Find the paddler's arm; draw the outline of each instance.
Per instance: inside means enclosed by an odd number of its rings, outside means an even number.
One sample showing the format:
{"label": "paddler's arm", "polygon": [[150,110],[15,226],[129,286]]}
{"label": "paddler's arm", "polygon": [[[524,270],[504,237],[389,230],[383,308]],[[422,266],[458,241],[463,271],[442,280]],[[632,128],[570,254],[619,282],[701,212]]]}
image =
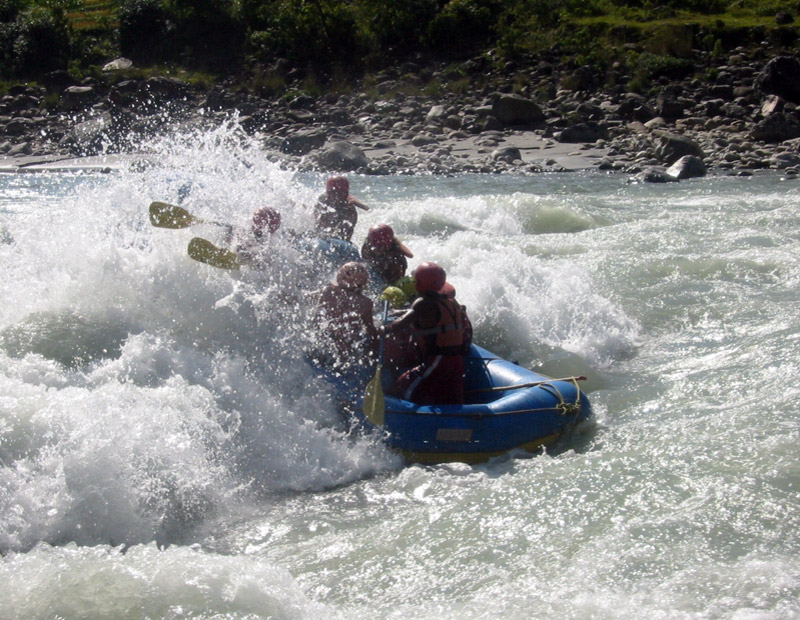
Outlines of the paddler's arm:
{"label": "paddler's arm", "polygon": [[364,203],[353,196],[352,195],[348,195],[347,199],[349,203],[363,210],[369,210],[369,207]]}
{"label": "paddler's arm", "polygon": [[421,296],[415,300],[411,308],[400,318],[382,327],[385,333],[394,333],[402,331],[411,331],[415,329],[428,329],[436,326],[440,317],[440,311],[435,303]]}
{"label": "paddler's arm", "polygon": [[413,308],[407,311],[403,316],[385,325],[381,325],[378,329],[379,332],[387,333],[395,333],[401,331],[408,330],[410,331],[413,327],[413,322],[415,315]]}

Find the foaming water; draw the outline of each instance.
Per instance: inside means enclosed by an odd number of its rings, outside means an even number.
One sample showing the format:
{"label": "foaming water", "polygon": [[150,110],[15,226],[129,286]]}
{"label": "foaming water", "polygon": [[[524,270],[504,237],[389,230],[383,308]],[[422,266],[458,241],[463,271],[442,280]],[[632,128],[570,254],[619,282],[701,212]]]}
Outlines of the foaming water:
{"label": "foaming water", "polygon": [[504,356],[556,376],[583,374],[599,423],[552,454],[498,459],[485,465],[405,466],[374,437],[353,434],[338,414],[328,387],[313,374],[304,354],[315,338],[307,326],[314,291],[330,278],[333,268],[307,259],[285,238],[271,246],[272,264],[263,271],[224,272],[189,260],[186,244],[195,235],[222,245],[225,230],[211,223],[177,231],[151,227],[146,215],[152,199],[179,204],[201,219],[246,226],[254,209],[268,204],[281,210],[285,228],[305,231],[324,176],[292,174],[270,163],[232,123],[210,132],[178,136],[149,145],[148,162],[108,175],[21,175],[0,177],[0,263],[3,267],[0,342],[0,576],[8,593],[0,598],[0,618],[513,618],[800,618],[798,398],[800,327],[796,312],[800,234],[794,186],[776,176],[700,179],[667,186],[626,185],[620,177],[572,174],[531,177],[389,178],[351,177],[352,192],[372,207],[362,213],[353,240],[359,244],[372,224],[388,221],[415,254],[409,266],[431,259],[444,265],[476,328],[475,341]]}

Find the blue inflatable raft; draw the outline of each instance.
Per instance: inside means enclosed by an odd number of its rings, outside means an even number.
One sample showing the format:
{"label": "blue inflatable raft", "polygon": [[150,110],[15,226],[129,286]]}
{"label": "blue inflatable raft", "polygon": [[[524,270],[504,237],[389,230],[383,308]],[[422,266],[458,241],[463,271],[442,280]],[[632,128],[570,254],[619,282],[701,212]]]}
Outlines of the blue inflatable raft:
{"label": "blue inflatable raft", "polygon": [[[592,417],[591,404],[577,382],[584,377],[554,379],[534,372],[497,356],[473,344],[466,358],[465,405],[423,406],[386,394],[383,429],[386,442],[410,462],[429,463],[459,462],[478,463],[514,450],[533,451],[552,444]],[[358,406],[355,414],[366,428],[376,428]]]}

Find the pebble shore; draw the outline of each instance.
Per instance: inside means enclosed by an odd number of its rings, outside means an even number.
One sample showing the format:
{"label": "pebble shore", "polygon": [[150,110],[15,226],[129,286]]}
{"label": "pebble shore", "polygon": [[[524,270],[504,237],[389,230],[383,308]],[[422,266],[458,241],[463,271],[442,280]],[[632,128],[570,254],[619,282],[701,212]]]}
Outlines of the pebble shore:
{"label": "pebble shore", "polygon": [[[742,51],[713,66],[713,81],[663,79],[645,95],[597,86],[586,72],[544,62],[532,66],[512,68],[480,89],[429,96],[404,94],[415,68],[403,67],[382,73],[369,93],[285,97],[272,100],[235,92],[233,85],[217,86],[204,92],[173,78],[121,79],[108,88],[93,80],[74,85],[67,74],[52,74],[44,86],[15,86],[0,102],[0,170],[8,172],[81,167],[114,167],[127,156],[147,156],[140,139],[168,131],[202,130],[233,122],[247,139],[285,168],[305,171],[344,172],[374,175],[411,174],[513,173],[518,174],[594,169],[629,174],[632,180],[664,182],[712,173],[747,175],[757,170],[781,170],[788,179],[800,174],[800,62],[795,56],[753,57]],[[130,62],[120,59],[104,68],[109,74],[127,69]],[[522,72],[527,85],[518,89]],[[477,73],[485,68],[470,66]]]}

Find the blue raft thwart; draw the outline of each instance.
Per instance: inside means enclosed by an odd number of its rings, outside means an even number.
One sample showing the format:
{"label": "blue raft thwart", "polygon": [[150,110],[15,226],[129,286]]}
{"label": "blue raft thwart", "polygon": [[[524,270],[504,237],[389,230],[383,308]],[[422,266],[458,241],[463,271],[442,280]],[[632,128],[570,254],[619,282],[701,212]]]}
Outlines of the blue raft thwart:
{"label": "blue raft thwart", "polygon": [[[408,462],[432,463],[455,462],[479,463],[516,449],[532,451],[553,443],[593,416],[590,402],[580,388],[577,377],[554,379],[540,374],[503,359],[473,344],[466,358],[465,405],[421,405],[386,394],[383,431],[387,444],[403,454]],[[358,406],[356,414],[367,428],[375,428]]]}

